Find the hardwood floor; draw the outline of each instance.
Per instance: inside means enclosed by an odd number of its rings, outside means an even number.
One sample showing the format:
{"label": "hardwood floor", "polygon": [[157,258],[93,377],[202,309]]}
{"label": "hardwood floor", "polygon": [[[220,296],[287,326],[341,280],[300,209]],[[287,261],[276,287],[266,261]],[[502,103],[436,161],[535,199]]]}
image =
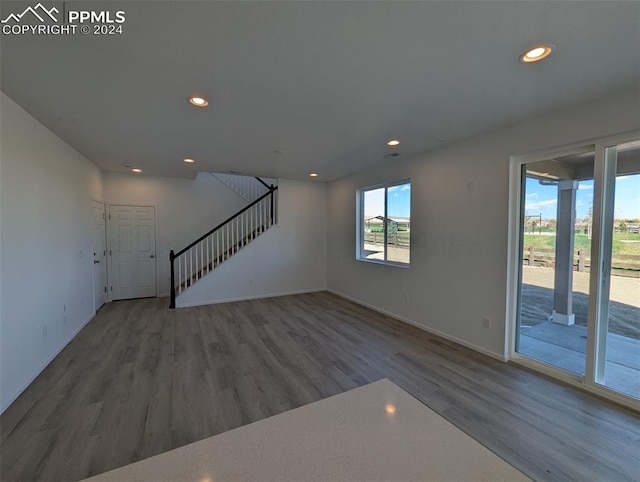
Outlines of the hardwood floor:
{"label": "hardwood floor", "polygon": [[148,299],[108,303],[0,418],[0,477],[2,481],[79,480],[386,377],[535,480],[637,480],[640,473],[640,415],[525,370],[487,357],[360,306],[327,292],[319,293],[174,310],[167,309],[167,299]]}

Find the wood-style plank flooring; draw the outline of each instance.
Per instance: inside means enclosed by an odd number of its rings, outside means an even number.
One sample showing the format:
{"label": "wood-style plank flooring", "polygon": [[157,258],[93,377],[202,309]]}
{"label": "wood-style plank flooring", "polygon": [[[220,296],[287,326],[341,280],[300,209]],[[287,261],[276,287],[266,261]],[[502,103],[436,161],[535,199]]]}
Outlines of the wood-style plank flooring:
{"label": "wood-style plank flooring", "polygon": [[0,418],[0,478],[3,482],[79,480],[386,377],[535,480],[638,480],[640,476],[640,416],[542,376],[490,358],[397,321],[329,293],[318,293],[174,310],[167,309],[167,299],[148,299],[116,302],[106,305]]}

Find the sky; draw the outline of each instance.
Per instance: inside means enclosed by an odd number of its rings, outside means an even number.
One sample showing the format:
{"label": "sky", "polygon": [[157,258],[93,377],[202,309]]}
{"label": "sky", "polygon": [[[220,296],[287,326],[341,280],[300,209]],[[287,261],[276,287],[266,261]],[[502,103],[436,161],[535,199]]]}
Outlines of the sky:
{"label": "sky", "polygon": [[[410,217],[410,209],[411,187],[410,183],[390,187],[387,189],[388,199],[388,217]],[[365,204],[364,208],[365,214],[365,218],[384,215],[384,188],[377,189],[365,192]]]}
{"label": "sky", "polygon": [[[614,210],[616,219],[635,219],[640,218],[640,174],[621,176],[616,177]],[[557,186],[551,186],[541,185],[537,179],[527,178],[526,183],[525,215],[536,215],[541,214],[543,219],[555,219],[557,206]],[[576,195],[576,219],[584,219],[593,203],[593,180],[580,181]]]}
{"label": "sky", "polygon": [[[615,219],[640,219],[640,174],[621,176],[616,177],[615,214]],[[535,179],[527,178],[526,185],[526,197],[525,210],[527,215],[536,215],[541,214],[543,219],[555,219],[557,206],[557,186],[542,185]],[[411,185],[409,183],[388,188],[388,217],[410,217],[410,207]],[[576,219],[585,219],[593,202],[593,180],[580,181],[576,195]],[[384,212],[384,188],[381,188],[365,192],[365,217],[383,216]]]}

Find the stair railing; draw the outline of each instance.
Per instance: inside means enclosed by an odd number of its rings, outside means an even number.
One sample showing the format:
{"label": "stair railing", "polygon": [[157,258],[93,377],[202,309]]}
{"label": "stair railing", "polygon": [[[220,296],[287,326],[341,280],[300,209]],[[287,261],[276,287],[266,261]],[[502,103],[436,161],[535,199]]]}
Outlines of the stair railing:
{"label": "stair railing", "polygon": [[212,172],[211,174],[217,179],[228,187],[238,195],[248,202],[252,202],[270,189],[269,182],[273,185],[277,185],[277,179],[266,179],[267,182],[261,178],[234,174],[218,173]]}
{"label": "stair railing", "polygon": [[230,257],[277,222],[275,211],[275,196],[278,186],[266,186],[270,190],[229,218],[176,253],[172,249],[169,254],[171,269],[170,308],[175,308],[176,297]]}

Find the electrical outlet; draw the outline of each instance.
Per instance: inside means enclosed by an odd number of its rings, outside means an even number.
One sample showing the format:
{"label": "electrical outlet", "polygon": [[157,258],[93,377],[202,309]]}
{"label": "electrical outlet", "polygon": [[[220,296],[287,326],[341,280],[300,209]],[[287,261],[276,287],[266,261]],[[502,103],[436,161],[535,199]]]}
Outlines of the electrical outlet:
{"label": "electrical outlet", "polygon": [[486,328],[491,328],[491,323],[492,321],[490,317],[483,317],[482,322],[483,327]]}

